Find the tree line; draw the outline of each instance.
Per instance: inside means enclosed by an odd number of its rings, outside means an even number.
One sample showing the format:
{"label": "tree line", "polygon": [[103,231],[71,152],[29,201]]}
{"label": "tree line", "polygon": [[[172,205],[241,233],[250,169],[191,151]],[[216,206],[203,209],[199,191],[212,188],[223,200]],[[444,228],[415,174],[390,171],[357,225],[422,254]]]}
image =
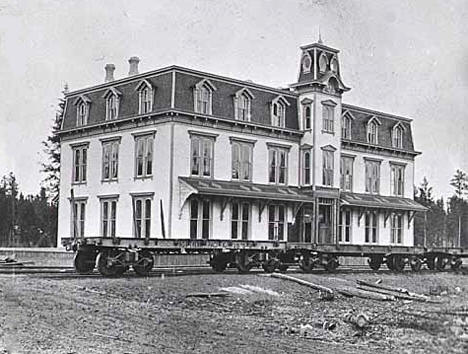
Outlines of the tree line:
{"label": "tree line", "polygon": [[443,197],[436,199],[433,194],[432,189],[428,181],[425,177],[419,187],[415,188],[414,199],[427,208],[426,214],[421,213],[417,213],[414,219],[414,245],[430,247],[436,246],[455,247],[464,247],[468,246],[468,202],[466,198],[468,194],[468,174],[458,169],[450,181],[450,185],[454,188],[453,194],[445,204]]}

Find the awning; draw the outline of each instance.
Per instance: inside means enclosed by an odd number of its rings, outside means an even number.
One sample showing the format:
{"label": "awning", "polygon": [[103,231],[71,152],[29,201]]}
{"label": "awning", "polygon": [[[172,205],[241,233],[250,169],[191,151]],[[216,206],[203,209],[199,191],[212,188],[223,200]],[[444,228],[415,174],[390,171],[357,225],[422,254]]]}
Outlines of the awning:
{"label": "awning", "polygon": [[187,194],[198,194],[215,196],[248,198],[268,200],[276,200],[296,202],[313,202],[315,198],[310,194],[306,194],[296,187],[248,183],[237,182],[233,181],[225,181],[188,177],[179,177],[181,188]]}
{"label": "awning", "polygon": [[425,211],[428,209],[411,199],[399,197],[385,196],[366,194],[354,193],[346,192],[342,192],[340,196],[342,206],[349,206],[364,207],[380,209],[405,210],[406,211]]}

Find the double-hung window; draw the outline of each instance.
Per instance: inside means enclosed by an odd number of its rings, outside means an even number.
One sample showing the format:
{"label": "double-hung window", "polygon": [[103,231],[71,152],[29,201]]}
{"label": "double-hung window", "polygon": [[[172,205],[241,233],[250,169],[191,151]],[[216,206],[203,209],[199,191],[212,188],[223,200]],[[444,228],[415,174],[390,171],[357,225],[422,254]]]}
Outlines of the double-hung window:
{"label": "double-hung window", "polygon": [[211,202],[208,200],[192,199],[190,203],[190,239],[209,239],[211,231]]}
{"label": "double-hung window", "polygon": [[201,134],[191,134],[191,164],[190,168],[192,176],[207,177],[212,177],[213,173],[213,166],[214,144],[215,138],[211,136],[205,136]]}
{"label": "double-hung window", "polygon": [[86,198],[80,199],[82,198],[78,198],[73,201],[72,206],[71,221],[71,230],[72,236],[77,237],[84,237],[85,233],[85,228],[86,206]]}
{"label": "double-hung window", "polygon": [[287,184],[288,160],[288,149],[274,146],[269,146],[269,182],[279,184]]}
{"label": "double-hung window", "polygon": [[365,159],[365,189],[367,193],[374,194],[379,194],[380,186],[380,161],[370,160]]}
{"label": "double-hung window", "polygon": [[339,218],[339,230],[338,234],[340,243],[348,243],[351,241],[352,219],[352,214],[351,210],[347,209],[340,211]]}
{"label": "double-hung window", "polygon": [[403,218],[401,214],[393,213],[391,215],[391,243],[396,244],[401,244],[403,240]]}
{"label": "double-hung window", "polygon": [[282,96],[278,96],[278,97],[274,99],[271,103],[271,126],[282,127],[280,128],[285,127],[286,117],[286,107],[290,105],[288,101]]}
{"label": "double-hung window", "polygon": [[340,188],[344,191],[352,191],[353,181],[353,168],[354,158],[350,156],[341,156],[340,167]]}
{"label": "double-hung window", "polygon": [[334,151],[330,150],[325,150],[325,148],[322,152],[323,157],[322,158],[322,184],[325,186],[333,186],[334,182]]}
{"label": "double-hung window", "polygon": [[398,124],[393,128],[392,133],[392,141],[393,147],[398,148],[403,148],[403,129],[401,124]]}
{"label": "double-hung window", "polygon": [[135,178],[143,178],[152,176],[153,172],[153,155],[154,135],[154,131],[153,132],[134,135],[135,139]]}
{"label": "double-hung window", "polygon": [[311,105],[309,104],[305,106],[304,107],[304,129],[307,130],[311,129],[312,125],[311,124]]}
{"label": "double-hung window", "polygon": [[322,131],[326,133],[334,133],[334,112],[336,104],[336,103],[330,100],[322,102]]}
{"label": "double-hung window", "polygon": [[72,182],[76,184],[82,183],[86,183],[87,179],[87,158],[88,144],[74,146],[72,147],[73,151],[73,167]]}
{"label": "double-hung window", "polygon": [[371,144],[378,144],[379,138],[379,128],[380,122],[376,117],[372,117],[368,122],[367,127],[367,142]]}
{"label": "double-hung window", "polygon": [[396,164],[390,163],[391,171],[391,195],[396,196],[400,196],[400,197],[404,196],[404,176],[405,166],[403,165]]}
{"label": "double-hung window", "polygon": [[239,120],[246,121],[251,121],[251,113],[253,94],[249,90],[244,88],[240,90],[236,93],[234,97],[235,113],[235,118]]}
{"label": "double-hung window", "polygon": [[344,115],[342,119],[342,139],[351,139],[352,119],[349,115]]}
{"label": "double-hung window", "polygon": [[231,176],[233,180],[246,181],[251,181],[252,177],[252,158],[253,144],[234,140],[235,139],[231,139],[232,143],[232,174]]}
{"label": "double-hung window", "polygon": [[311,154],[310,150],[305,150],[307,151],[303,151],[302,175],[302,179],[303,185],[310,185],[311,183]]}
{"label": "double-hung window", "polygon": [[87,105],[85,102],[81,102],[78,106],[77,111],[77,126],[79,126],[86,125],[87,121]]}
{"label": "double-hung window", "polygon": [[247,202],[233,202],[231,205],[231,239],[238,239],[247,240],[249,237],[250,212],[250,204]]}
{"label": "double-hung window", "polygon": [[370,211],[365,214],[365,243],[377,243],[378,237],[378,230],[379,226],[378,217],[378,213],[374,211]]}
{"label": "double-hung window", "polygon": [[107,197],[105,198],[101,198],[100,203],[101,201],[101,235],[104,237],[116,237],[116,226],[117,204],[117,197]]}
{"label": "double-hung window", "polygon": [[285,221],[286,215],[286,211],[285,206],[280,204],[276,205],[277,204],[271,204],[268,208],[268,240],[274,240],[281,241],[285,239],[285,228],[286,224]]}
{"label": "double-hung window", "polygon": [[213,93],[216,89],[214,85],[208,80],[204,79],[197,84],[194,89],[194,111],[198,113],[212,115],[212,101]]}
{"label": "double-hung window", "polygon": [[114,139],[110,140],[110,139],[102,141],[102,180],[105,181],[117,180],[118,176],[119,147],[120,143],[120,138]]}
{"label": "double-hung window", "polygon": [[118,98],[116,95],[112,94],[107,97],[106,102],[106,120],[112,120],[117,118],[118,114]]}
{"label": "double-hung window", "polygon": [[137,238],[149,238],[151,235],[151,227],[152,205],[153,193],[148,193],[150,194],[133,195],[133,214],[134,236]]}

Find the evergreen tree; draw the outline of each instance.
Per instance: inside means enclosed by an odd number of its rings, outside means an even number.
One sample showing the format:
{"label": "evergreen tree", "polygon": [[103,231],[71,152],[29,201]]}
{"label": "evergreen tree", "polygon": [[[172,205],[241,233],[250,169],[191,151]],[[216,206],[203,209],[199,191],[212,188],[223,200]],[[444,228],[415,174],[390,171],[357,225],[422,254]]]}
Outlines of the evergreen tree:
{"label": "evergreen tree", "polygon": [[[51,133],[43,143],[44,151],[48,157],[48,161],[42,164],[42,170],[46,175],[43,183],[46,187],[50,199],[55,206],[58,202],[60,178],[60,139],[57,133],[60,130],[63,119],[65,102],[64,96],[59,101],[57,110]],[[68,92],[68,88],[66,84],[62,94],[64,95]]]}
{"label": "evergreen tree", "polygon": [[463,198],[464,193],[465,194],[468,189],[468,177],[466,173],[458,169],[450,181],[450,185],[455,188],[455,193],[458,198]]}

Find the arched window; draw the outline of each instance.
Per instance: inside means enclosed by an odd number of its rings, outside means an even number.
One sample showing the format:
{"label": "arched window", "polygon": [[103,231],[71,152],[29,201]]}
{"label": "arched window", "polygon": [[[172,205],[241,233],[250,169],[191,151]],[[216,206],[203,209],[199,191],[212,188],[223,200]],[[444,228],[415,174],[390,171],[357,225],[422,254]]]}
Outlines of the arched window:
{"label": "arched window", "polygon": [[205,114],[212,114],[212,97],[213,93],[216,89],[214,85],[208,80],[204,79],[195,86],[194,93],[194,108],[195,112]]}
{"label": "arched window", "polygon": [[375,119],[371,119],[368,124],[367,129],[367,139],[368,143],[373,144],[378,144],[378,121]]}
{"label": "arched window", "polygon": [[310,185],[310,180],[311,162],[310,153],[309,151],[305,151],[303,157],[304,155],[303,162],[303,184],[306,185]]}
{"label": "arched window", "polygon": [[235,115],[235,119],[246,121],[251,121],[251,113],[252,101],[255,97],[253,95],[248,89],[244,88],[238,91],[237,91],[234,97]]}
{"label": "arched window", "polygon": [[393,129],[392,136],[393,147],[398,148],[402,148],[403,146],[403,129],[400,125],[396,125]]}
{"label": "arched window", "polygon": [[282,96],[278,96],[278,97],[274,99],[271,103],[271,123],[273,126],[280,127],[285,127],[286,113],[286,107],[289,106],[289,102]]}
{"label": "arched window", "polygon": [[342,139],[351,139],[351,138],[352,118],[348,115],[344,115],[342,119]]}
{"label": "arched window", "polygon": [[322,73],[326,71],[327,69],[327,65],[328,63],[326,55],[323,52],[320,56],[319,61],[319,71]]}
{"label": "arched window", "polygon": [[119,96],[121,96],[120,92],[114,88],[109,88],[103,96],[105,98],[106,102],[106,120],[112,120],[117,118],[119,114],[119,100],[120,102]]}
{"label": "arched window", "polygon": [[87,106],[85,102],[81,102],[78,106],[78,109],[77,126],[81,126],[86,124],[87,116]]}
{"label": "arched window", "polygon": [[311,58],[309,54],[308,53],[304,54],[304,55],[302,59],[302,71],[305,73],[307,73],[311,71]]}
{"label": "arched window", "polygon": [[337,57],[333,57],[333,58],[330,63],[330,68],[332,72],[337,73],[338,73],[339,68],[338,64],[338,60],[335,58]]}
{"label": "arched window", "polygon": [[306,105],[304,109],[304,129],[311,129],[311,109],[310,105]]}

